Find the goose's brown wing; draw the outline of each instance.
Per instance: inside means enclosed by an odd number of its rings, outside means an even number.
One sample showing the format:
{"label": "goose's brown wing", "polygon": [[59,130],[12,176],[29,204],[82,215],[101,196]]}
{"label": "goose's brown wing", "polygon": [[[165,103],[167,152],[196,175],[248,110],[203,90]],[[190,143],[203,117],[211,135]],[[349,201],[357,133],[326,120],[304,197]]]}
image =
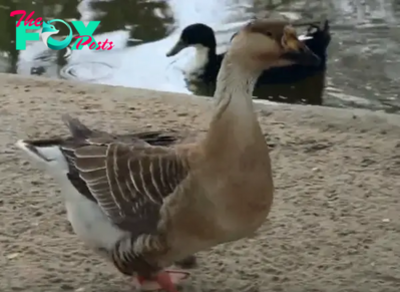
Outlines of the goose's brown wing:
{"label": "goose's brown wing", "polygon": [[86,192],[86,196],[93,196],[100,207],[113,223],[122,229],[137,235],[155,231],[160,217],[160,209],[165,198],[174,192],[176,188],[187,176],[189,169],[181,159],[177,157],[172,149],[164,147],[153,147],[120,143],[98,144],[93,143],[75,148],[63,147],[63,150],[69,152],[69,161],[75,172],[69,172],[71,176],[85,185],[78,191]]}
{"label": "goose's brown wing", "polygon": [[136,147],[137,154],[139,153],[139,149],[148,146],[170,146],[183,138],[175,132],[149,131],[138,132],[130,134],[116,135],[103,131],[90,129],[77,118],[72,117],[68,114],[64,114],[61,118],[70,131],[72,136],[62,141],[57,142],[60,146],[60,148],[69,165],[69,172],[67,173],[67,177],[76,189],[83,195],[90,200],[97,203],[98,202],[96,198],[88,187],[87,183],[81,178],[79,170],[76,168],[75,163],[76,159],[75,152],[76,149],[93,144],[98,145],[107,145],[114,142],[127,144]]}

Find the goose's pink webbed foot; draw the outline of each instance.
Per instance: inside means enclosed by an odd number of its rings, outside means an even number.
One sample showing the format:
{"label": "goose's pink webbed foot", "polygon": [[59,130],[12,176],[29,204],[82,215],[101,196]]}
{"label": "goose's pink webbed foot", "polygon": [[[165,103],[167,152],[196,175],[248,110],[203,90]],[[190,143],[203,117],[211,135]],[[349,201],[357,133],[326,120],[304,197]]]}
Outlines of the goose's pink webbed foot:
{"label": "goose's pink webbed foot", "polygon": [[138,276],[133,280],[134,284],[139,290],[144,291],[152,291],[163,290],[167,292],[178,292],[176,285],[185,280],[190,276],[190,273],[184,271],[170,270],[165,270],[158,273],[154,278],[154,280],[145,279],[144,277]]}

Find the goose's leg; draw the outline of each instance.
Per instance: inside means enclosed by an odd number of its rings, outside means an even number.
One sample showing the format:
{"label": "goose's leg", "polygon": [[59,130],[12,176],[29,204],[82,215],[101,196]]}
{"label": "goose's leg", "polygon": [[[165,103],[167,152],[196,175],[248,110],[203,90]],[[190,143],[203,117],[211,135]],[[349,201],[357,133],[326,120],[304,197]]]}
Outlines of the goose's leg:
{"label": "goose's leg", "polygon": [[157,235],[153,235],[145,234],[138,237],[133,240],[129,237],[123,238],[117,243],[112,252],[112,259],[115,265],[122,273],[127,274],[134,272],[139,272],[139,276],[135,276],[133,279],[133,284],[142,291],[152,291],[162,289],[168,292],[177,292],[174,286],[190,276],[190,273],[184,271],[168,269],[162,270],[150,277],[145,277],[141,276],[139,271],[143,272],[151,267],[144,256],[157,259],[161,256],[165,256],[167,244],[164,237]]}
{"label": "goose's leg", "polygon": [[[134,285],[139,287],[143,291],[153,291],[161,289],[171,292],[176,292],[175,286],[183,280],[187,279],[190,275],[190,273],[184,271],[172,270],[167,269],[157,275],[157,276],[154,280],[150,280],[140,276],[136,279],[134,279]],[[192,255],[180,260],[175,262],[175,265],[179,266],[180,268],[187,269],[195,267],[197,262],[196,256]]]}
{"label": "goose's leg", "polygon": [[137,276],[137,278],[134,278],[133,281],[134,285],[142,291],[154,291],[162,289],[168,292],[178,292],[175,286],[190,276],[190,273],[184,271],[172,270],[165,270],[155,275],[153,279],[147,279],[141,276]]}

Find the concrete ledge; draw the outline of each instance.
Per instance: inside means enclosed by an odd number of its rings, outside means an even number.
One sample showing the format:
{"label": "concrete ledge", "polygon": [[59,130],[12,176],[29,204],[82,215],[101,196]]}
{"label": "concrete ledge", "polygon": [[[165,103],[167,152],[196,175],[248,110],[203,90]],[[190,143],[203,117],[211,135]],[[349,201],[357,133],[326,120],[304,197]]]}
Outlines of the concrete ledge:
{"label": "concrete ledge", "polygon": [[[0,73],[0,84],[3,86],[2,95],[13,92],[15,93],[24,92],[28,95],[34,95],[35,99],[39,93],[44,94],[43,98],[48,99],[52,92],[57,98],[64,99],[63,93],[69,95],[74,94],[87,95],[94,95],[100,98],[106,98],[108,104],[110,101],[117,102],[123,102],[126,98],[130,100],[126,104],[134,104],[137,99],[143,100],[143,98],[160,100],[172,104],[185,105],[189,104],[198,107],[209,107],[213,99],[209,97],[189,95],[178,93],[165,92],[143,89],[78,82],[65,80],[51,79],[32,76],[27,77],[25,76]],[[396,126],[400,126],[400,115],[389,114],[361,109],[347,109],[318,106],[279,104],[268,104],[268,102],[255,100],[256,108],[261,111],[270,112],[293,112],[290,114],[300,117],[309,116],[315,118],[322,118],[328,122],[332,122],[336,124],[347,123],[347,120],[360,118],[366,123],[371,122],[381,124],[385,123]],[[192,108],[186,108],[189,115]],[[49,87],[47,91],[42,88]],[[31,94],[27,93],[35,92]]]}
{"label": "concrete ledge", "polygon": [[[274,146],[271,152],[276,190],[276,197],[270,219],[254,238],[220,246],[200,254],[200,266],[181,291],[250,291],[248,286],[255,291],[357,291],[398,292],[400,241],[399,213],[400,167],[400,116],[359,110],[337,109],[312,106],[274,105],[257,105],[260,122],[267,138]],[[3,255],[0,277],[8,280],[0,282],[0,291],[14,290],[32,292],[72,290],[79,291],[128,291],[127,280],[119,275],[112,266],[96,256],[81,243],[67,227],[65,210],[58,186],[46,175],[27,162],[14,146],[16,139],[46,137],[67,133],[59,118],[64,111],[79,117],[89,126],[115,132],[154,129],[169,129],[195,134],[206,131],[212,106],[209,99],[179,94],[30,77],[0,74],[0,152],[0,172],[2,177],[0,207],[2,218],[0,228],[0,249]]]}

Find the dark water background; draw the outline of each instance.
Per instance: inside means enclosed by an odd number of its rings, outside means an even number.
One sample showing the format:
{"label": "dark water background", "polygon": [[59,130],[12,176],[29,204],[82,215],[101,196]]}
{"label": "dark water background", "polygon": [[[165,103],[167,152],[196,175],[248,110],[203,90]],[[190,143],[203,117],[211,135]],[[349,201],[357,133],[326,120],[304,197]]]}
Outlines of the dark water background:
{"label": "dark water background", "polygon": [[[213,27],[216,31],[220,51],[225,50],[231,35],[250,18],[256,14],[281,14],[293,19],[310,19],[326,15],[332,22],[332,40],[329,50],[327,85],[324,100],[325,105],[339,107],[356,107],[400,113],[400,0],[304,0],[300,1],[278,0],[167,0],[163,1],[139,0],[112,0],[108,1],[88,0],[0,0],[0,72],[4,72],[25,75],[40,75],[52,78],[64,78],[96,83],[191,93],[183,78],[182,70],[193,58],[193,50],[187,49],[173,58],[166,58],[165,53],[176,41],[180,32],[186,25],[197,22],[203,22]],[[15,51],[15,18],[9,17],[10,11],[24,8],[28,13],[35,10],[35,18],[40,16],[46,19],[83,20],[100,20],[101,24],[96,30],[96,41],[108,39],[114,41],[115,47],[110,51],[73,51],[70,55],[63,51],[48,50],[42,42],[31,42],[24,51]]]}

